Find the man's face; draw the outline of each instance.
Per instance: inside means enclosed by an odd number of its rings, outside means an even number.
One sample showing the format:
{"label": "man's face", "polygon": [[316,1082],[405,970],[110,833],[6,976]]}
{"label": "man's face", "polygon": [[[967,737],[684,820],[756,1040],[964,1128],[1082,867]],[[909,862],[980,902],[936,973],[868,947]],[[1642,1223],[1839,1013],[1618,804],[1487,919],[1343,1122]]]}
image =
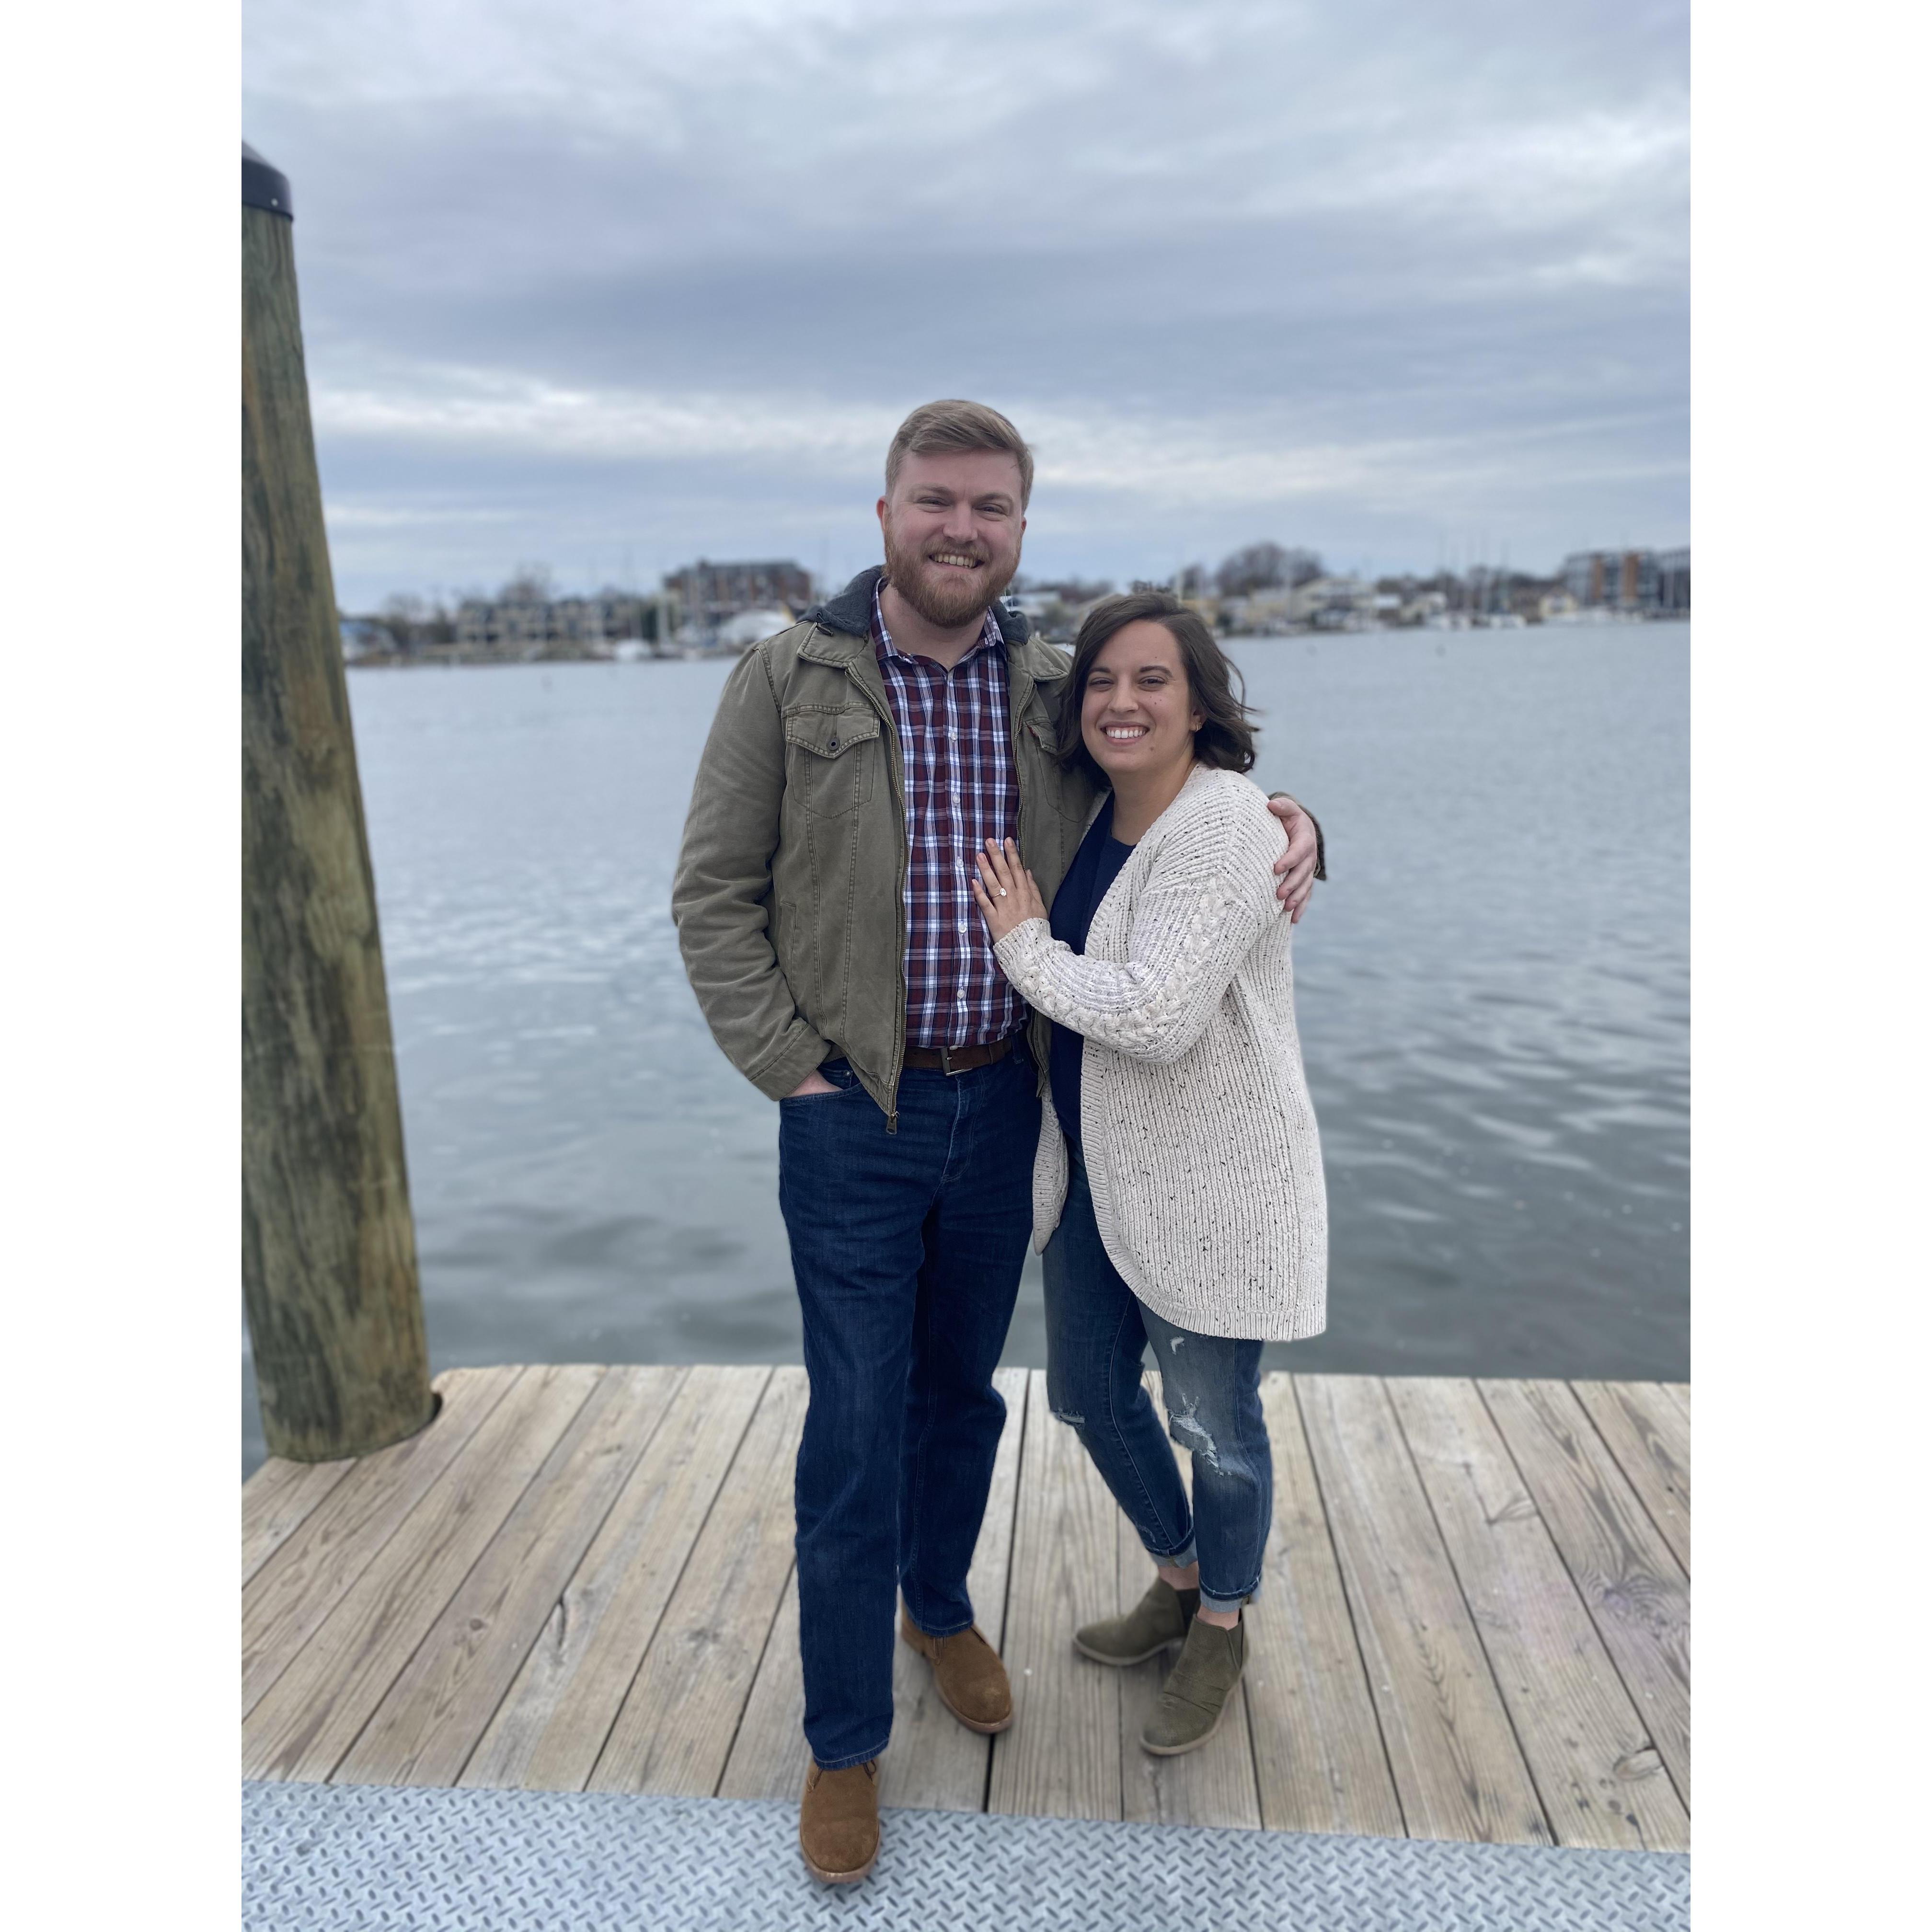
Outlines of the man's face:
{"label": "man's face", "polygon": [[946,628],[958,628],[983,611],[1003,592],[1018,569],[1024,528],[1018,460],[1003,451],[905,455],[892,494],[878,500],[887,578],[901,596],[927,622]]}

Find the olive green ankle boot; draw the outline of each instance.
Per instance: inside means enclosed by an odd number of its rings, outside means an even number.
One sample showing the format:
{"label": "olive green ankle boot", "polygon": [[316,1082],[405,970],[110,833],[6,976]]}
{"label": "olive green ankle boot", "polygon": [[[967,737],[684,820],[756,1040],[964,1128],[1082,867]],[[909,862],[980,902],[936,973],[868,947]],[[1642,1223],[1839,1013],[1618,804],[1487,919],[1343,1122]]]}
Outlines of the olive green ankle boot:
{"label": "olive green ankle boot", "polygon": [[1094,1622],[1077,1629],[1073,1639],[1076,1648],[1097,1663],[1123,1667],[1143,1662],[1168,1645],[1183,1641],[1199,1604],[1198,1588],[1179,1590],[1156,1576],[1138,1604],[1125,1615]]}
{"label": "olive green ankle boot", "polygon": [[1143,1748],[1155,1755],[1175,1755],[1206,1744],[1218,1729],[1238,1685],[1245,1661],[1245,1622],[1228,1630],[1196,1616],[1190,1624],[1182,1652],[1141,1735]]}

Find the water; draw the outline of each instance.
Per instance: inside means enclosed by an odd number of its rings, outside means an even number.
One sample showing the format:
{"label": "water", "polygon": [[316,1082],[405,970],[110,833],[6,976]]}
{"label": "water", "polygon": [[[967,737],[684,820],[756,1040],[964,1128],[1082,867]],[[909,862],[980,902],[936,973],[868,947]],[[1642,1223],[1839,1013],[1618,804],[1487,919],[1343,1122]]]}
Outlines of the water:
{"label": "water", "polygon": [[[1305,798],[1324,821],[1331,872],[1297,934],[1299,1016],[1328,1164],[1332,1248],[1328,1333],[1269,1356],[1312,1370],[1680,1378],[1688,1376],[1688,628],[1657,626],[1602,632],[1414,633],[1246,641],[1234,646],[1264,720],[1260,781]],[[725,665],[693,662],[356,672],[349,679],[388,974],[433,1365],[548,1360],[786,1360],[800,1358],[797,1314],[776,1196],[776,1112],[717,1052],[684,981],[667,903],[683,812]],[[1044,1361],[1037,1259],[1030,1262],[1006,1358]],[[262,1455],[253,1386],[244,1387],[244,1467]]]}

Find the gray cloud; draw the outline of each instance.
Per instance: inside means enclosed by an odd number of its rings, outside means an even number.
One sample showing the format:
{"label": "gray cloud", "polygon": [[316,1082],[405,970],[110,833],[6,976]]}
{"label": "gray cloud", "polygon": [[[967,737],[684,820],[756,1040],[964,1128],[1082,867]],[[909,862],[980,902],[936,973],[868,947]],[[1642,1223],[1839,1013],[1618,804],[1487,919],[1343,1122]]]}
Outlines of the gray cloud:
{"label": "gray cloud", "polygon": [[1028,565],[1132,574],[1269,535],[1384,569],[1484,550],[1535,566],[1582,542],[1682,541],[1687,533],[1685,20],[1682,5],[1358,0],[1348,6],[888,4],[880,0],[710,0],[701,8],[506,0],[356,0],[322,9],[254,0],[246,52],[248,135],[292,177],[311,382],[340,592],[354,606],[395,588],[494,582],[521,558],[548,560],[566,583],[710,555],[788,550],[836,573],[869,560],[882,445],[905,408],[934,394],[974,394],[1010,410],[1039,448]]}

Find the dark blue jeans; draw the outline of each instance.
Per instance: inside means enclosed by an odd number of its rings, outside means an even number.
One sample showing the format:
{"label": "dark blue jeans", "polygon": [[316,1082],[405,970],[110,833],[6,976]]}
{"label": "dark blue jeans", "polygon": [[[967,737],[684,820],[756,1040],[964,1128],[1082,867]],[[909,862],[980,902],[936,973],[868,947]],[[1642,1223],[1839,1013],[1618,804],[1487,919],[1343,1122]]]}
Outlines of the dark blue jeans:
{"label": "dark blue jeans", "polygon": [[[1096,1226],[1087,1172],[1078,1157],[1072,1158],[1064,1216],[1043,1256],[1049,1405],[1056,1416],[1071,1426],[1155,1561],[1183,1568],[1198,1558],[1202,1601],[1210,1609],[1234,1610],[1259,1586],[1272,1510],[1272,1457],[1259,1392],[1261,1342],[1198,1334],[1166,1322],[1136,1298],[1108,1256]],[[1155,1352],[1172,1441],[1192,1453],[1193,1510],[1142,1377],[1142,1354],[1150,1342]]]}
{"label": "dark blue jeans", "polygon": [[974,1622],[966,1586],[1006,1410],[991,1381],[1007,1334],[1030,1228],[1030,1172],[1040,1123],[1035,1066],[1023,1045],[1000,1061],[961,1075],[908,1069],[901,1078],[897,1133],[842,1060],[820,1070],[840,1092],[781,1100],[779,1192],[802,1311],[810,1396],[796,1472],[796,1543],[806,1734],[816,1762],[830,1769],[864,1762],[884,1750],[891,1730],[896,1591],[922,1630],[950,1635]]}

